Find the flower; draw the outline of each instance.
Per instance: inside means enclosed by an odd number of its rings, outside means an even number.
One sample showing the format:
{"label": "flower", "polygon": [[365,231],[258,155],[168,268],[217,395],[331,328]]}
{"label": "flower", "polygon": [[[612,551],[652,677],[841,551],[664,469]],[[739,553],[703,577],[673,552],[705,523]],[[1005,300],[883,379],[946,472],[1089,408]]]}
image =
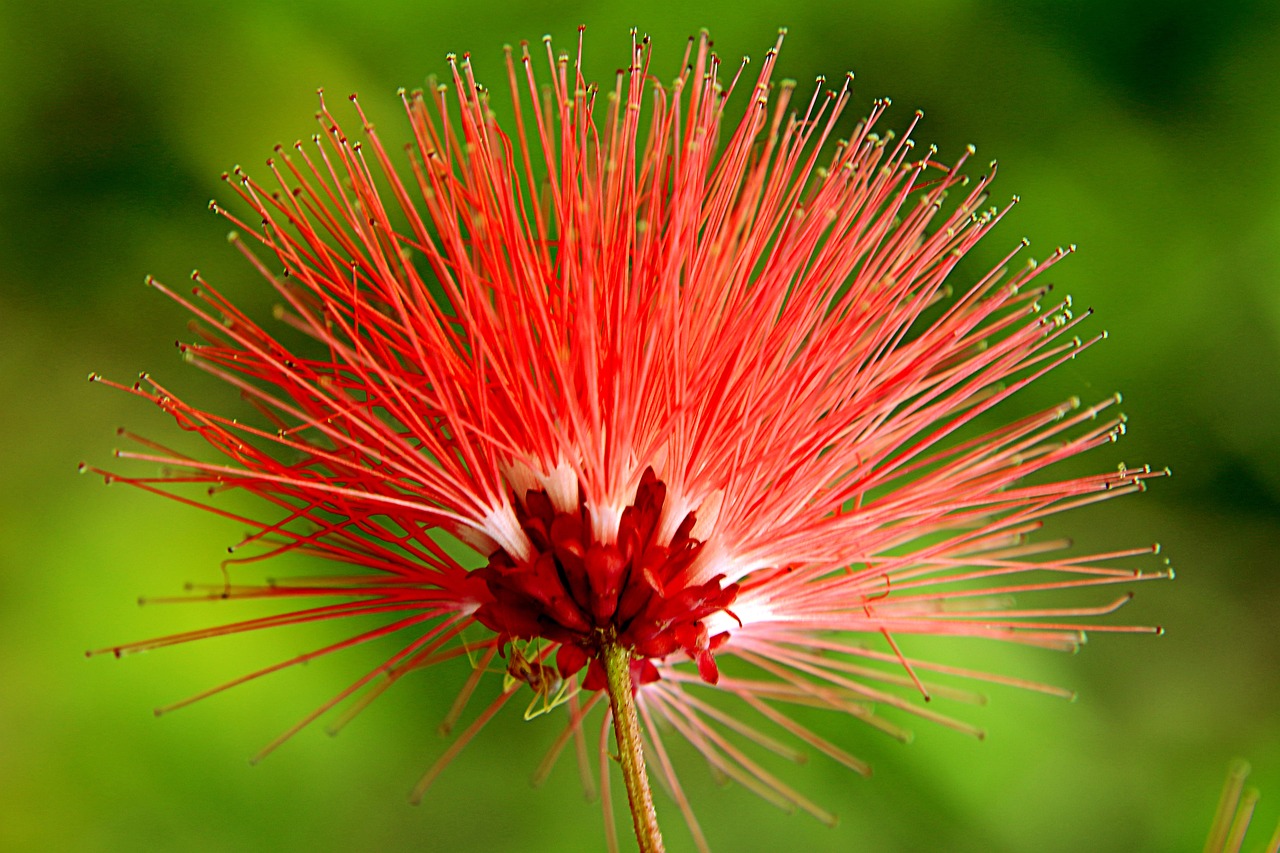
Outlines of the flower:
{"label": "flower", "polygon": [[[1014,206],[988,206],[993,166],[972,182],[963,172],[973,148],[948,165],[909,138],[874,132],[888,100],[838,140],[850,84],[795,102],[795,83],[773,81],[778,45],[768,51],[738,122],[728,118],[747,65],[727,79],[705,35],[693,40],[672,83],[653,83],[646,41],[633,38],[631,63],[609,91],[596,88],[569,55],[506,50],[511,117],[501,120],[467,58],[450,58],[452,85],[402,95],[413,138],[399,162],[358,107],[363,138],[350,139],[321,99],[321,133],[270,160],[262,183],[238,169],[226,178],[252,216],[212,206],[238,226],[231,239],[282,299],[273,332],[243,313],[197,273],[192,297],[147,280],[198,317],[200,342],[179,345],[187,360],[239,389],[257,415],[242,419],[202,411],[146,376],[127,390],[156,404],[224,457],[208,462],[149,441],[118,456],[164,466],[157,476],[104,475],[205,507],[250,528],[216,597],[297,600],[297,610],[111,649],[118,653],[278,625],[378,614],[386,623],[203,693],[407,629],[413,640],[263,750],[350,698],[355,710],[406,673],[467,654],[476,664],[445,724],[450,729],[478,693],[492,697],[415,789],[415,796],[512,697],[529,695],[528,718],[568,705],[565,738],[582,737],[587,713],[603,703],[618,735],[654,760],[700,846],[706,845],[661,739],[674,729],[715,767],[773,802],[834,818],[761,767],[729,734],[770,745],[769,726],[864,774],[865,763],[787,715],[789,706],[829,707],[898,734],[874,709],[885,706],[976,734],[980,731],[928,707],[930,672],[1066,694],[1066,690],[912,658],[907,637],[921,633],[1073,649],[1087,630],[1151,631],[1090,621],[1123,605],[1126,595],[1097,607],[1014,605],[1012,597],[1167,576],[1114,565],[1159,549],[1144,547],[1079,557],[1062,556],[1065,541],[1032,537],[1049,515],[1142,489],[1151,467],[1055,478],[1058,464],[1115,439],[1125,430],[1115,396],[1083,408],[1077,398],[1003,423],[991,414],[1010,397],[1105,336],[1078,337],[1084,318],[1038,282],[1069,250],[1015,266],[1024,239],[995,268],[953,293],[961,260]],[[246,583],[240,565],[287,552],[319,556],[344,567],[324,579]],[[250,518],[224,507],[220,495],[235,489],[263,498],[272,510]],[[629,795],[646,785],[643,763],[625,772]],[[502,663],[503,689],[482,688],[483,672]],[[601,781],[608,785],[607,721],[600,740]],[[644,803],[632,799],[641,845]]]}

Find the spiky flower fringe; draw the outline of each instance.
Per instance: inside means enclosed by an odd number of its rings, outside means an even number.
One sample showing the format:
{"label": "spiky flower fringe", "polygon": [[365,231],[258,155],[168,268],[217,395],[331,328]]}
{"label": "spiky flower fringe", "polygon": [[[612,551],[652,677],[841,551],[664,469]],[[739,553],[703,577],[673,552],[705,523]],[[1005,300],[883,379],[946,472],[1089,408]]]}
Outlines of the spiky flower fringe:
{"label": "spiky flower fringe", "polygon": [[[500,122],[467,57],[452,61],[452,84],[401,95],[413,134],[400,167],[361,110],[362,139],[350,139],[322,101],[319,134],[270,160],[264,184],[237,170],[226,178],[253,216],[213,207],[238,225],[232,241],[278,292],[280,333],[265,330],[196,273],[192,296],[148,280],[199,318],[199,342],[179,345],[188,361],[237,388],[258,413],[244,420],[200,410],[147,376],[126,390],[155,404],[222,454],[221,462],[192,457],[147,440],[117,456],[161,467],[157,476],[100,474],[210,510],[251,530],[227,564],[237,578],[208,596],[299,601],[284,613],[112,648],[117,654],[275,626],[378,614],[386,624],[215,687],[172,708],[292,665],[407,630],[409,643],[268,745],[266,752],[344,701],[343,723],[404,674],[468,654],[476,665],[444,722],[452,730],[475,698],[484,704],[414,790],[415,800],[503,705],[523,694],[529,718],[563,705],[568,721],[541,774],[572,739],[586,767],[585,721],[604,696],[603,649],[629,648],[646,755],[703,849],[707,847],[663,740],[684,736],[714,769],[782,807],[835,818],[757,763],[746,742],[795,758],[802,743],[865,775],[865,763],[788,715],[793,706],[835,709],[901,738],[905,731],[876,712],[887,707],[979,736],[979,730],[916,700],[969,692],[930,683],[934,673],[1070,695],[1055,687],[918,659],[910,654],[911,634],[975,637],[1072,650],[1088,631],[1154,631],[1093,620],[1121,607],[1129,592],[1088,607],[1020,603],[1025,596],[1168,576],[1121,565],[1155,547],[1065,557],[1065,540],[1033,538],[1048,516],[1136,491],[1161,472],[1145,467],[1055,479],[1057,464],[1115,440],[1125,429],[1114,397],[1084,407],[1075,399],[994,427],[990,414],[1014,394],[1104,337],[1080,335],[1084,317],[1038,282],[1070,250],[1019,263],[1025,240],[973,285],[956,286],[956,265],[1013,207],[988,202],[995,164],[973,181],[961,173],[973,149],[948,165],[904,135],[874,132],[888,101],[837,140],[850,84],[797,101],[794,83],[773,81],[777,47],[767,52],[755,83],[725,75],[705,36],[693,41],[670,85],[653,82],[646,43],[633,41],[632,62],[606,93],[584,80],[580,63],[547,47],[542,83],[527,44],[506,54],[512,120]],[[345,568],[326,578],[244,584],[243,565],[288,552],[319,556]],[[220,498],[233,489],[261,497],[276,511],[242,516]],[[608,792],[608,712],[599,734],[599,777]],[[750,86],[744,116],[734,125],[725,113],[733,93]],[[501,666],[508,674],[496,693],[482,673]],[[487,639],[460,640],[477,623]]]}

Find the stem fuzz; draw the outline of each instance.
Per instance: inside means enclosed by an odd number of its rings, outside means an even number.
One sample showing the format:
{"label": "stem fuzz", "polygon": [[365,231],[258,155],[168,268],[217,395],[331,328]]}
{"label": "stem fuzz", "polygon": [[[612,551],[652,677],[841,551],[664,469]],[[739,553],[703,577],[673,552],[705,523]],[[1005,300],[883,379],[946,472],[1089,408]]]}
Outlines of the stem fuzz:
{"label": "stem fuzz", "polygon": [[617,746],[635,833],[641,853],[663,853],[664,847],[652,799],[643,752],[642,742],[632,685],[630,649],[617,644],[604,646],[603,654]]}

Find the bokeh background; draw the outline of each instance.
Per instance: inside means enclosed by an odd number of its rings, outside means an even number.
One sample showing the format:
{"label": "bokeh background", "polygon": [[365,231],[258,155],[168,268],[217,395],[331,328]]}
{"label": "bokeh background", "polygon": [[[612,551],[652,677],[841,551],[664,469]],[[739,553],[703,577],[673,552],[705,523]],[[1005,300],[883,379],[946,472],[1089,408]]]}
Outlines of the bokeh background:
{"label": "bokeh background", "polygon": [[[332,0],[308,3],[6,0],[0,7],[0,681],[0,849],[102,851],[570,850],[602,847],[598,805],[584,802],[571,759],[536,791],[527,779],[558,726],[506,713],[452,766],[420,808],[407,805],[406,792],[444,746],[435,728],[463,675],[458,669],[407,679],[336,739],[310,729],[252,769],[245,758],[385,653],[374,647],[264,680],[156,720],[149,709],[337,636],[342,626],[221,640],[119,660],[83,657],[84,650],[240,616],[214,605],[135,606],[136,596],[180,593],[184,581],[216,581],[224,547],[240,535],[218,519],[76,473],[76,462],[109,463],[117,425],[164,436],[170,429],[149,406],[83,380],[91,369],[125,381],[142,369],[202,401],[233,411],[239,402],[181,364],[171,342],[187,335],[181,311],[141,284],[145,273],[178,284],[193,266],[253,311],[268,312],[271,295],[224,241],[226,224],[206,211],[209,197],[228,198],[218,174],[238,162],[257,169],[275,144],[311,134],[315,87],[359,92],[388,140],[407,135],[393,92],[443,68],[446,51],[473,51],[480,74],[499,84],[501,44],[553,34],[567,50],[586,22],[588,65],[599,80],[625,61],[630,25],[653,35],[657,73],[673,74],[687,35],[709,26],[723,56],[762,55],[780,24],[791,27],[780,70],[800,80],[856,70],[855,110],[891,94],[891,125],[927,110],[918,138],[954,158],[967,142],[1001,163],[996,196],[1019,193],[1024,201],[993,240],[1007,246],[1026,233],[1041,254],[1073,241],[1081,251],[1053,273],[1057,285],[1094,309],[1111,339],[1045,381],[1044,398],[1124,392],[1131,433],[1092,462],[1171,465],[1176,475],[1141,495],[1063,520],[1084,549],[1162,542],[1180,577],[1141,588],[1123,618],[1167,627],[1163,638],[1098,635],[1080,656],[966,647],[963,660],[1078,690],[1075,704],[1015,690],[989,689],[989,705],[956,712],[992,732],[982,744],[923,723],[907,747],[848,721],[828,719],[822,729],[876,766],[866,781],[818,757],[785,777],[842,817],[835,830],[779,813],[739,788],[718,786],[695,755],[682,754],[683,777],[716,849],[1047,851],[1199,850],[1230,759],[1250,758],[1262,796],[1253,845],[1260,846],[1280,816],[1280,573],[1280,125],[1280,7],[1268,0],[1006,0],[851,2],[724,0],[650,3]],[[672,850],[691,849],[673,806],[659,795]]]}

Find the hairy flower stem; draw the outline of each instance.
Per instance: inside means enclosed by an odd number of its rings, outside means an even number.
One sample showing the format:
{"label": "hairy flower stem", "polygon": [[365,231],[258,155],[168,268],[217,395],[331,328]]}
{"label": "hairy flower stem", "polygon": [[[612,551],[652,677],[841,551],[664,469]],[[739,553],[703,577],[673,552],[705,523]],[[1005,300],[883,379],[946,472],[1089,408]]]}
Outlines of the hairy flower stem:
{"label": "hairy flower stem", "polygon": [[636,837],[641,853],[663,853],[664,847],[652,799],[643,752],[641,736],[632,685],[630,649],[616,643],[604,646],[603,659],[607,677],[607,688],[612,708],[614,729],[618,748],[618,756],[623,774]]}

